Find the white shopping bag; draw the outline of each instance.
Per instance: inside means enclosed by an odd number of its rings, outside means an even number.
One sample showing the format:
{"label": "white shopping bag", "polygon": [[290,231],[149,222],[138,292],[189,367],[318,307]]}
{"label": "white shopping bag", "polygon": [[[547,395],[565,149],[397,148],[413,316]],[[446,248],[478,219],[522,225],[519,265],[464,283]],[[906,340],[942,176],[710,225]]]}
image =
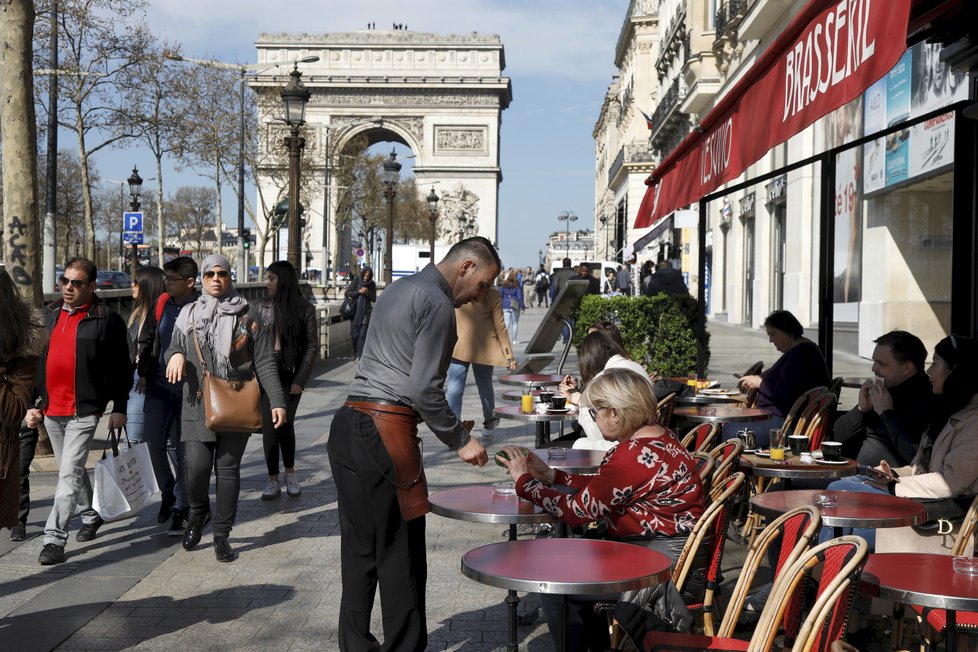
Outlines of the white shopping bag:
{"label": "white shopping bag", "polygon": [[105,449],[101,460],[96,463],[94,474],[94,494],[93,507],[106,522],[134,515],[149,503],[155,495],[160,492],[146,443],[138,443],[120,451],[119,446],[119,431],[110,431],[107,444],[111,445],[112,455],[108,457]]}

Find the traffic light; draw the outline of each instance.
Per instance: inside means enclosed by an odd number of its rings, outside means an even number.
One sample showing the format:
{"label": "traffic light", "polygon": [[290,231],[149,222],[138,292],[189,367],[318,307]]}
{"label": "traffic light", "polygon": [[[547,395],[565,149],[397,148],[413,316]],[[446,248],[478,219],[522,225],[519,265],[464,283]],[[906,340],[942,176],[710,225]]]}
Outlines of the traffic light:
{"label": "traffic light", "polygon": [[250,249],[251,245],[251,233],[250,229],[246,228],[242,230],[243,247],[245,250]]}

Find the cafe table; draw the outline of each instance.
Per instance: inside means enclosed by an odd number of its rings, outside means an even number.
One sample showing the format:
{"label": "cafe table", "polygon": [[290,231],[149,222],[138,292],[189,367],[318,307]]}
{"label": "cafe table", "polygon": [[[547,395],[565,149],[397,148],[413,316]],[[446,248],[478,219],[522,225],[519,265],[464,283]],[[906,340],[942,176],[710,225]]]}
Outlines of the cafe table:
{"label": "cafe table", "polygon": [[486,585],[509,590],[559,595],[560,599],[560,627],[557,633],[556,649],[561,652],[568,650],[567,624],[568,595],[592,595],[641,589],[658,585],[671,577],[671,561],[665,555],[638,545],[604,540],[548,538],[505,542],[487,545],[470,551],[461,558],[461,571],[465,576]]}
{"label": "cafe table", "polygon": [[790,482],[794,479],[836,479],[856,475],[858,471],[858,462],[844,457],[839,463],[832,463],[814,459],[812,463],[803,463],[799,457],[793,455],[786,449],[786,455],[790,455],[784,461],[773,461],[769,458],[753,454],[744,453],[740,458],[739,465],[740,470],[758,477],[783,479],[785,489],[790,489]]}
{"label": "cafe table", "polygon": [[675,400],[677,405],[699,406],[704,405],[739,404],[743,402],[744,396],[737,394],[704,394],[700,394],[684,396],[677,396]]}
{"label": "cafe table", "polygon": [[595,473],[608,451],[599,450],[566,448],[562,450],[565,454],[554,456],[550,448],[532,449],[532,452],[552,468],[572,473]]}
{"label": "cafe table", "polygon": [[884,494],[862,492],[809,489],[798,489],[782,491],[771,491],[750,497],[751,508],[764,516],[775,517],[798,507],[812,505],[815,494],[828,494],[835,498],[837,503],[833,508],[816,505],[820,512],[823,526],[834,527],[834,537],[842,536],[842,528],[875,528],[900,527],[919,524],[927,521],[926,510],[922,504],[910,499]]}
{"label": "cafe table", "polygon": [[[523,390],[508,390],[501,392],[500,396],[504,400],[518,402],[522,400]],[[539,397],[540,393],[544,391],[548,391],[552,394],[558,394],[555,389],[547,390],[534,389],[530,393],[534,398],[534,403],[540,402]]]}
{"label": "cafe table", "polygon": [[695,422],[721,423],[762,421],[771,417],[772,411],[766,409],[756,408],[733,407],[720,405],[716,406],[682,407],[674,409],[673,417]]}
{"label": "cafe table", "polygon": [[[492,485],[474,485],[443,490],[429,495],[429,501],[432,512],[443,517],[469,522],[497,524],[507,524],[509,528],[509,541],[516,541],[518,524],[534,524],[554,523],[557,519],[548,512],[516,495],[500,495],[494,492]],[[508,611],[508,636],[507,651],[514,652],[518,649],[517,638],[517,611],[519,600],[516,590],[509,590],[506,600]]]}
{"label": "cafe table", "polygon": [[498,418],[513,420],[531,422],[536,424],[535,448],[543,448],[550,440],[550,423],[576,420],[578,416],[577,406],[568,406],[566,411],[555,411],[551,410],[543,411],[535,411],[528,413],[523,413],[521,404],[512,406],[496,407],[493,412]]}
{"label": "cafe table", "polygon": [[503,385],[530,387],[539,386],[538,387],[559,385],[565,376],[553,374],[510,374],[501,376],[499,380]]}
{"label": "cafe table", "polygon": [[978,576],[953,572],[952,564],[954,557],[950,555],[900,552],[888,553],[875,553],[870,555],[862,573],[859,588],[860,592],[883,599],[926,607],[944,609],[947,616],[946,649],[952,651],[956,649],[956,612],[960,610],[978,611]]}

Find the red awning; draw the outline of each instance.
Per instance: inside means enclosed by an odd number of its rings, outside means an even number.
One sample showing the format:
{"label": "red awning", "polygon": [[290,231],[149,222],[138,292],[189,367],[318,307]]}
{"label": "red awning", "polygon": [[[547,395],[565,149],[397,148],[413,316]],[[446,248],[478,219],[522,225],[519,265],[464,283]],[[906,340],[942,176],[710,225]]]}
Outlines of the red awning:
{"label": "red awning", "polygon": [[649,187],[640,206],[634,228],[644,228],[677,209],[693,203],[738,176],[773,147],[789,139],[825,115],[858,97],[864,90],[884,76],[895,65],[905,50],[911,0],[811,0],[757,61],[684,140],[657,167],[646,182]]}

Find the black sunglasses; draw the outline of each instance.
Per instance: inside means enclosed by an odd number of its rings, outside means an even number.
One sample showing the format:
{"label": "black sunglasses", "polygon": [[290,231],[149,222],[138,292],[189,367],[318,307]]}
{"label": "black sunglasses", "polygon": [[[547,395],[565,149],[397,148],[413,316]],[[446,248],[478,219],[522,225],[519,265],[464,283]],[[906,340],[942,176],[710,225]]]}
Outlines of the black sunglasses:
{"label": "black sunglasses", "polygon": [[216,276],[223,280],[230,278],[230,274],[228,271],[220,270],[218,271],[210,271],[204,272],[203,277],[207,279],[211,279]]}
{"label": "black sunglasses", "polygon": [[70,279],[62,275],[60,278],[61,285],[70,285],[75,288],[79,289],[92,282],[90,280],[78,279]]}

